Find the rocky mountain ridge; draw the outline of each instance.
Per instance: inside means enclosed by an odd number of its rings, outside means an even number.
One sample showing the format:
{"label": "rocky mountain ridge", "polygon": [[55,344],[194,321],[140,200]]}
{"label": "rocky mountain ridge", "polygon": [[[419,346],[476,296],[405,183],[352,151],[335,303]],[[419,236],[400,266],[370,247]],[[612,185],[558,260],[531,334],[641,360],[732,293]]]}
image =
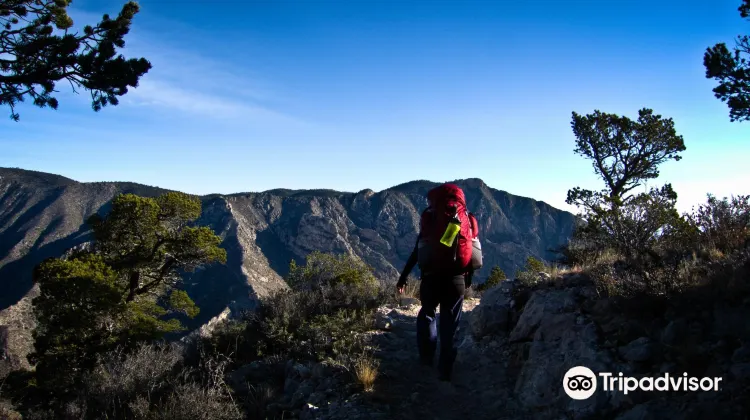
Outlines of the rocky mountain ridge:
{"label": "rocky mountain ridge", "polygon": [[[426,205],[425,192],[439,184],[428,181],[413,181],[378,192],[367,189],[354,194],[329,190],[273,190],[259,193],[213,194],[201,197],[204,209],[198,223],[210,227],[221,237],[228,254],[227,264],[211,266],[189,275],[185,280],[188,291],[202,310],[194,326],[203,324],[226,309],[252,308],[257,299],[285,286],[283,278],[292,259],[302,260],[313,250],[358,255],[375,269],[378,277],[386,281],[394,281],[413,248],[417,233],[420,213]],[[0,309],[5,309],[33,291],[30,276],[32,267],[45,258],[59,256],[68,249],[89,240],[85,219],[95,212],[105,213],[112,198],[121,193],[155,196],[168,191],[160,188],[125,182],[80,183],[61,176],[17,169],[0,168]],[[490,188],[478,178],[455,181],[465,190],[469,208],[479,219],[486,264],[477,277],[481,281],[495,264],[511,275],[529,255],[548,260],[555,255],[549,251],[566,242],[572,230],[574,216],[544,203]]]}

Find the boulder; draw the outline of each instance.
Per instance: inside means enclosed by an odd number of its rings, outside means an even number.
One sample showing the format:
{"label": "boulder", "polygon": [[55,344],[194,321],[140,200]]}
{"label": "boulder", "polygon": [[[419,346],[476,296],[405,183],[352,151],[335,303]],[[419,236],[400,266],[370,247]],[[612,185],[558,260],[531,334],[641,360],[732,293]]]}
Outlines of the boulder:
{"label": "boulder", "polygon": [[473,337],[478,340],[491,334],[500,333],[506,333],[510,330],[511,310],[514,305],[513,299],[509,288],[501,285],[493,288],[488,291],[482,296],[481,303],[471,312],[471,316],[469,320],[470,328]]}
{"label": "boulder", "polygon": [[713,312],[714,325],[713,328],[716,335],[721,336],[727,336],[736,337],[746,341],[750,341],[750,323],[747,322],[747,310],[741,307],[719,306],[717,305]]}
{"label": "boulder", "polygon": [[379,308],[376,314],[375,319],[375,328],[383,330],[389,330],[392,328],[395,317],[399,314],[394,310],[390,310],[387,308]]}
{"label": "boulder", "polygon": [[681,341],[686,337],[688,329],[686,323],[682,320],[676,320],[670,322],[664,329],[661,334],[661,339],[662,343],[668,346],[675,346],[679,345]]}
{"label": "boulder", "polygon": [[289,378],[288,377],[285,381],[283,390],[285,395],[292,396],[297,390],[300,386],[300,384],[297,380]]}
{"label": "boulder", "polygon": [[307,398],[315,391],[315,387],[311,381],[305,381],[298,386],[296,390],[293,394],[291,401],[291,405],[294,407],[301,407],[304,403]]}
{"label": "boulder", "polygon": [[[599,391],[587,400],[574,400],[568,397],[563,390],[562,381],[566,372],[577,365],[587,367],[595,373],[615,369],[614,362],[608,352],[598,346],[599,339],[596,325],[587,317],[578,313],[575,298],[577,291],[572,289],[537,291],[531,296],[510,336],[512,340],[524,345],[528,344],[528,357],[523,363],[514,388],[519,401],[525,408],[535,411],[556,409],[568,412],[572,418],[584,418],[612,408],[612,396]],[[624,404],[626,400],[620,399],[615,404]]]}
{"label": "boulder", "polygon": [[312,371],[309,367],[302,364],[296,364],[294,367],[294,371],[300,378],[304,379],[308,379],[312,375]]}
{"label": "boulder", "polygon": [[620,356],[626,360],[632,362],[644,362],[652,359],[655,346],[648,337],[641,337],[618,349]]}
{"label": "boulder", "polygon": [[576,307],[574,295],[568,290],[544,290],[535,292],[531,297],[525,306],[518,322],[513,329],[510,335],[511,341],[520,341],[532,339],[534,333],[541,323],[544,317],[565,312],[572,312]]}

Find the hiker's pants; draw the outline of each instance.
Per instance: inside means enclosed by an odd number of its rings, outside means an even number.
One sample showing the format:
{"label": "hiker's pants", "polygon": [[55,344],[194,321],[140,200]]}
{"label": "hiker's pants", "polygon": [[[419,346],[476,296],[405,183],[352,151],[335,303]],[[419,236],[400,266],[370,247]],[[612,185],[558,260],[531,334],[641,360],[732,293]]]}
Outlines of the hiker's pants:
{"label": "hiker's pants", "polygon": [[457,341],[456,332],[461,318],[465,287],[465,279],[463,274],[458,276],[437,276],[422,279],[420,287],[420,298],[422,306],[417,317],[417,338],[420,357],[423,363],[432,364],[437,345],[438,337],[436,314],[436,307],[440,305],[440,351],[438,363],[438,369],[442,375],[450,376],[457,352]]}

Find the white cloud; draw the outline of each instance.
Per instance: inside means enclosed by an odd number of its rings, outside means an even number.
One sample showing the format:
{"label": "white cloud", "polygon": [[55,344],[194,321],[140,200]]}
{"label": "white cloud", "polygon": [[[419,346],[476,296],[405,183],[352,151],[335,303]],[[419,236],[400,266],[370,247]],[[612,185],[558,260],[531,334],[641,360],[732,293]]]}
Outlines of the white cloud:
{"label": "white cloud", "polygon": [[[153,106],[168,110],[224,120],[281,123],[302,123],[298,119],[278,111],[283,103],[278,87],[273,87],[250,69],[244,68],[232,57],[222,57],[204,43],[200,48],[193,35],[187,35],[183,23],[160,19],[159,31],[154,31],[145,16],[137,16],[132,29],[125,39],[126,45],[122,52],[125,57],[144,57],[151,62],[152,68],[139,82],[139,86],[130,90],[121,100],[123,105]],[[78,27],[86,23],[99,22],[102,14],[73,8],[70,12]],[[113,17],[119,9],[108,10]],[[186,34],[175,38],[174,32]]]}
{"label": "white cloud", "polygon": [[228,120],[244,120],[290,123],[299,120],[276,110],[272,105],[275,101],[274,93],[248,74],[241,75],[237,72],[232,71],[232,64],[223,62],[206,57],[202,57],[174,48],[153,47],[149,48],[132,48],[129,54],[146,57],[154,67],[140,80],[138,88],[132,89],[125,101],[141,105],[157,106],[180,112],[199,114],[203,116]]}
{"label": "white cloud", "polygon": [[199,114],[203,116],[222,119],[257,119],[292,120],[291,118],[263,107],[244,102],[239,99],[208,93],[202,91],[179,87],[170,82],[144,78],[136,89],[132,89],[129,93],[127,103],[144,106],[159,106],[178,111]]}

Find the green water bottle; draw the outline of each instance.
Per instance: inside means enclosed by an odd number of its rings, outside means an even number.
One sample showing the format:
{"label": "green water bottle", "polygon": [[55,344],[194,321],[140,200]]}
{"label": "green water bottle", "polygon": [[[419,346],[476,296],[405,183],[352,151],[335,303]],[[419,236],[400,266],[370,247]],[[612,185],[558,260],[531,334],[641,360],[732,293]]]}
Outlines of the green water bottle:
{"label": "green water bottle", "polygon": [[452,246],[456,237],[460,231],[461,226],[461,222],[457,215],[454,215],[452,220],[449,222],[447,227],[440,241],[444,245],[450,247]]}

